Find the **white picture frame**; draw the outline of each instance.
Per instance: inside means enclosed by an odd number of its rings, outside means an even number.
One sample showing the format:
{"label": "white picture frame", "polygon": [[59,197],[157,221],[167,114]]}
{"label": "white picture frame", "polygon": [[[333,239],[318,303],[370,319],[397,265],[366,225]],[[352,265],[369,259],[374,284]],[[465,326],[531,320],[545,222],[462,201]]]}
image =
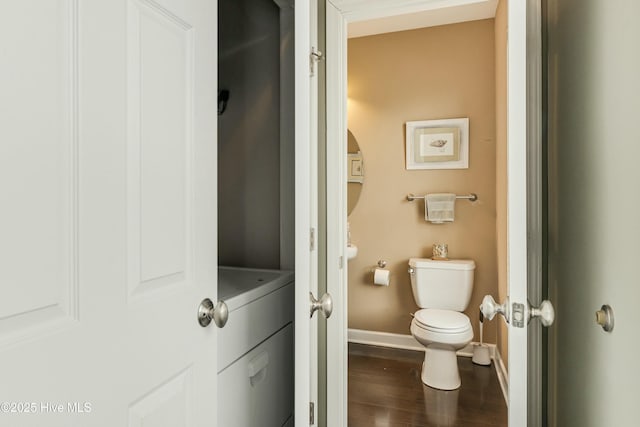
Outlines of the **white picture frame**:
{"label": "white picture frame", "polygon": [[348,183],[358,183],[363,184],[364,180],[364,171],[363,158],[362,154],[359,150],[357,153],[348,153]]}
{"label": "white picture frame", "polygon": [[441,169],[467,169],[469,165],[469,118],[455,118],[449,119],[414,121],[406,122],[406,170]]}

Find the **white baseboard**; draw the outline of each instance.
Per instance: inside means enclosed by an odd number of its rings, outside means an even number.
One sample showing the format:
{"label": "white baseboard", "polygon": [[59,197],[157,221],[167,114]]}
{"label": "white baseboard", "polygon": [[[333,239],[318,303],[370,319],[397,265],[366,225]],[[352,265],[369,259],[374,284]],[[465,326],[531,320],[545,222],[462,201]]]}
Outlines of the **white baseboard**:
{"label": "white baseboard", "polygon": [[[384,332],[373,331],[354,329],[348,329],[348,341],[350,342],[369,345],[392,348],[420,351],[424,351],[424,346],[417,342],[412,335],[397,334]],[[479,343],[473,342],[455,353],[459,356],[468,357],[472,357],[473,345]],[[496,351],[496,344],[484,344],[489,347],[491,358],[494,358]]]}
{"label": "white baseboard", "polygon": [[[392,333],[353,329],[348,329],[348,341],[350,342],[375,346],[394,348],[418,351],[424,351],[424,346],[417,342],[412,335],[396,334]],[[489,347],[490,355],[493,360],[497,375],[505,400],[508,406],[508,373],[500,354],[495,344],[484,344]],[[466,357],[472,357],[473,351],[473,345],[479,343],[473,342],[455,353],[459,356]]]}
{"label": "white baseboard", "polygon": [[407,335],[373,331],[354,329],[348,329],[348,341],[350,342],[369,345],[419,351],[424,351],[424,347],[419,343],[415,339],[412,335]]}
{"label": "white baseboard", "polygon": [[499,381],[507,407],[509,403],[508,394],[509,387],[508,376],[508,372],[505,366],[502,358],[499,351],[495,351],[494,363]]}

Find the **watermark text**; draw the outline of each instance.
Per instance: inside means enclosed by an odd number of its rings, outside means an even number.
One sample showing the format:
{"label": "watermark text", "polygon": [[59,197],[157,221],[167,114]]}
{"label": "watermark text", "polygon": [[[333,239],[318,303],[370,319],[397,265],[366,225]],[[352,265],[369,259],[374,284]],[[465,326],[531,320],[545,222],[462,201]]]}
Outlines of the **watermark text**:
{"label": "watermark text", "polygon": [[21,401],[17,402],[0,402],[0,414],[53,414],[57,413],[64,414],[82,414],[91,413],[93,406],[91,402],[57,402],[53,401],[49,402],[34,402]]}

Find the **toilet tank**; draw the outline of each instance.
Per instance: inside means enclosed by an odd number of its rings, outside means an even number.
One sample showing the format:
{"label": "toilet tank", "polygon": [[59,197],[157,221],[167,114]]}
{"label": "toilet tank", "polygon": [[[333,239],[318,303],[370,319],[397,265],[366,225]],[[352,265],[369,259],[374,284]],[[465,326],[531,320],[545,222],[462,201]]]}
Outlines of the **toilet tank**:
{"label": "toilet tank", "polygon": [[462,312],[467,308],[471,297],[473,287],[475,264],[473,260],[434,260],[427,258],[411,258],[409,261],[412,290],[416,304],[421,308],[431,308],[451,310]]}

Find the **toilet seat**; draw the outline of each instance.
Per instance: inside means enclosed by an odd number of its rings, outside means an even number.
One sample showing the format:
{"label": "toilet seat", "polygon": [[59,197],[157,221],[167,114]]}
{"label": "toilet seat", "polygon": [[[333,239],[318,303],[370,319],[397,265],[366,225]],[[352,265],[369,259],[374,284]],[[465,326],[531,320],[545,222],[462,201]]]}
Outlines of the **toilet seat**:
{"label": "toilet seat", "polygon": [[457,334],[465,332],[472,328],[469,318],[465,314],[451,310],[431,309],[421,309],[414,314],[415,326],[427,331],[442,334]]}

